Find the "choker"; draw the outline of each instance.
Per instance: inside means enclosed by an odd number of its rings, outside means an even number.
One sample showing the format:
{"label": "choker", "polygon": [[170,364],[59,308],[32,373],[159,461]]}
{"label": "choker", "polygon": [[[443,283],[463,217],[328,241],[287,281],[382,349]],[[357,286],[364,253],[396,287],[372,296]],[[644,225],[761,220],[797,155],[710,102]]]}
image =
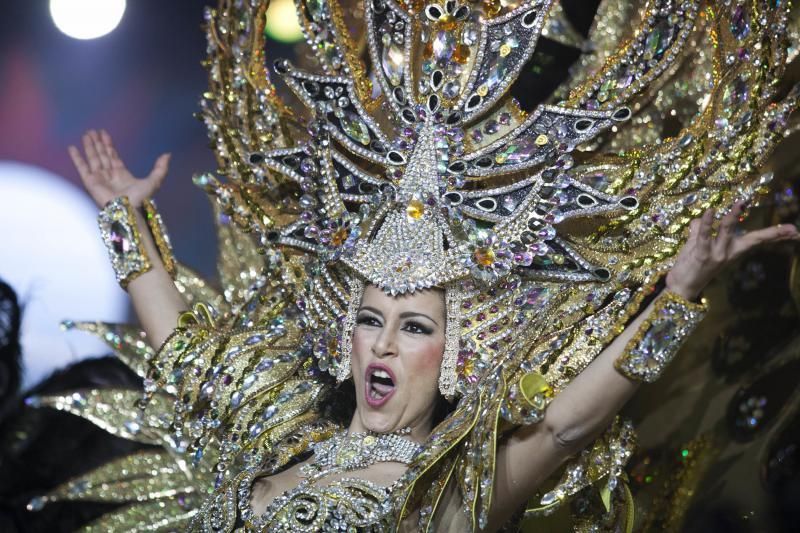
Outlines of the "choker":
{"label": "choker", "polygon": [[300,468],[301,475],[311,482],[315,481],[333,473],[345,472],[363,469],[378,462],[396,462],[404,464],[409,464],[421,449],[421,445],[404,436],[409,434],[410,430],[404,429],[393,433],[384,434],[371,432],[355,433],[349,433],[345,430],[324,441],[317,443],[313,446],[314,455],[312,461]]}

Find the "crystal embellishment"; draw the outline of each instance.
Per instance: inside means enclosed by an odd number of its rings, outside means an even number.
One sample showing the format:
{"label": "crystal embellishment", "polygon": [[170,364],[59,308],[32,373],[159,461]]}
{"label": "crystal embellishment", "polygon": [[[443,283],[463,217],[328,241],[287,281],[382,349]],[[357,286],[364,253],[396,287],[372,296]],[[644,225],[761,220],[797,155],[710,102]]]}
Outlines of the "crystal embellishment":
{"label": "crystal embellishment", "polygon": [[152,269],[141,241],[133,209],[127,197],[122,196],[110,201],[100,212],[98,216],[98,223],[103,241],[107,249],[117,280],[124,289],[132,279]]}
{"label": "crystal embellishment", "polygon": [[669,291],[666,291],[659,295],[651,313],[628,344],[623,354],[615,363],[617,370],[633,380],[649,382],[655,381],[674,357],[685,339],[689,336],[705,315],[706,311],[706,304],[694,304]]}

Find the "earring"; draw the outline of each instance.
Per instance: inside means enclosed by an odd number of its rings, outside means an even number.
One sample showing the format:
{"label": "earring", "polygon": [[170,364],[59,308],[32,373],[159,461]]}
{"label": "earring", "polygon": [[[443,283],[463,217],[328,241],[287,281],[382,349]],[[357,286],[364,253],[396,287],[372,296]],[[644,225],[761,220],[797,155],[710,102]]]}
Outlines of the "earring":
{"label": "earring", "polygon": [[460,347],[461,307],[463,299],[463,292],[460,285],[454,284],[445,289],[446,316],[445,346],[439,379],[439,389],[442,395],[449,399],[455,396],[457,380],[457,364]]}
{"label": "earring", "polygon": [[352,339],[356,323],[356,317],[361,301],[364,289],[364,283],[360,279],[354,278],[350,282],[350,298],[345,316],[342,325],[339,338],[339,356],[335,371],[335,376],[338,384],[350,377],[351,369]]}

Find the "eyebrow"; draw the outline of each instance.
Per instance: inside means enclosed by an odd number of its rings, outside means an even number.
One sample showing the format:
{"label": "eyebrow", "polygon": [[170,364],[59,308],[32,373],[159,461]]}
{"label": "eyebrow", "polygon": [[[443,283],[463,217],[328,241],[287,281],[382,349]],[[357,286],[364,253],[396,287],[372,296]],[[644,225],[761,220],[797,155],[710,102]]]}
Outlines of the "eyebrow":
{"label": "eyebrow", "polygon": [[[439,327],[439,323],[427,314],[416,312],[408,311],[400,314],[399,317],[404,318],[419,316],[426,318],[431,321]],[[363,306],[358,310],[361,311],[366,310],[383,317],[383,313],[377,309],[373,307],[369,306]]]}

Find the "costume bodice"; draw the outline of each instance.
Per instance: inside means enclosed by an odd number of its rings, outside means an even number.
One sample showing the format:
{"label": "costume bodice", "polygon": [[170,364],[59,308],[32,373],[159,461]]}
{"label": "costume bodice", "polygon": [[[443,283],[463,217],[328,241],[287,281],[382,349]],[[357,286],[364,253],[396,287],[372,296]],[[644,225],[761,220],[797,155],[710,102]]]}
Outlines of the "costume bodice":
{"label": "costume bodice", "polygon": [[391,489],[366,480],[350,477],[339,479],[323,485],[316,485],[304,479],[295,487],[274,498],[263,513],[254,512],[251,505],[252,488],[258,476],[257,469],[247,469],[231,480],[224,489],[218,490],[203,506],[191,525],[193,531],[226,531],[303,532],[332,532],[339,531],[382,532],[390,529],[394,518],[389,501]]}

